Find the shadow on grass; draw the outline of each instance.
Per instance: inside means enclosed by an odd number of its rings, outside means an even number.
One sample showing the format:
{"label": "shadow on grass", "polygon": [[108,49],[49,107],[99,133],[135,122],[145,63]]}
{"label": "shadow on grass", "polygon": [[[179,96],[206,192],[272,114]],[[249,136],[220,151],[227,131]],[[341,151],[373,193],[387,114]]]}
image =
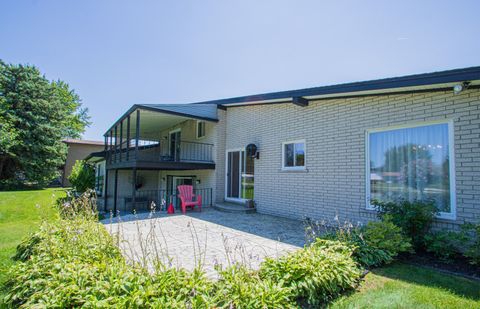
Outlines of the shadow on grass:
{"label": "shadow on grass", "polygon": [[434,288],[439,288],[460,296],[474,300],[480,300],[480,281],[476,281],[457,276],[447,274],[428,268],[406,264],[407,263],[397,263],[390,266],[382,268],[374,269],[370,272],[377,275],[392,279],[399,280],[409,283]]}

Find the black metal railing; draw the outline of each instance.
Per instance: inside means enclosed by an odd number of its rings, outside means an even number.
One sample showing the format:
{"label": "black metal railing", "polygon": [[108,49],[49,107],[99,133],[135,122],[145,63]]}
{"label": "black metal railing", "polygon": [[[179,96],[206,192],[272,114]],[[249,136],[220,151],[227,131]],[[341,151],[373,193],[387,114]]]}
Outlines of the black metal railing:
{"label": "black metal railing", "polygon": [[[134,209],[137,211],[151,211],[154,206],[155,211],[165,211],[169,204],[173,203],[176,209],[180,209],[180,200],[178,197],[178,190],[173,191],[171,190],[137,190],[135,196],[135,203],[133,203],[133,197],[131,196],[124,198],[125,202],[125,206],[129,209]],[[202,198],[202,207],[208,207],[212,206],[212,188],[195,188],[194,193],[197,197],[199,194]]]}
{"label": "black metal railing", "polygon": [[114,163],[135,161],[156,162],[213,162],[213,144],[185,141],[173,143],[167,140],[160,140],[162,141],[152,142],[146,145],[141,145],[136,152],[134,147],[124,148],[122,150],[112,151],[109,154],[109,162]]}

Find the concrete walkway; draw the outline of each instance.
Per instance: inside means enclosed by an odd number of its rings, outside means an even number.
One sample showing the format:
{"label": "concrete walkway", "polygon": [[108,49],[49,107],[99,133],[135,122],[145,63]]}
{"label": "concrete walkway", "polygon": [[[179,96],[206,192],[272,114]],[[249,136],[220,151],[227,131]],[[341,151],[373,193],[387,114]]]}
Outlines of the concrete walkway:
{"label": "concrete walkway", "polygon": [[119,235],[121,241],[120,245],[127,258],[144,263],[148,267],[154,259],[159,259],[166,265],[192,270],[196,265],[201,264],[207,274],[215,276],[214,266],[218,264],[225,266],[235,263],[242,263],[252,268],[257,269],[260,263],[266,256],[277,257],[289,251],[296,250],[304,245],[304,230],[302,222],[259,214],[236,214],[221,212],[208,208],[201,212],[195,211],[190,211],[185,215],[180,214],[168,215],[164,213],[146,213],[122,216],[113,220],[107,219],[102,221],[113,235]]}

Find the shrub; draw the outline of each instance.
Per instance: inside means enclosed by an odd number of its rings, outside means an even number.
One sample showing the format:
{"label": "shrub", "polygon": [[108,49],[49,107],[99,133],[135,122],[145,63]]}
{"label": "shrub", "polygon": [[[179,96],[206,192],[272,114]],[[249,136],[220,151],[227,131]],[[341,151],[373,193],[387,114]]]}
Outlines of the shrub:
{"label": "shrub", "polygon": [[376,207],[379,212],[379,216],[381,219],[388,216],[394,224],[401,228],[406,235],[412,239],[413,246],[418,249],[422,247],[424,243],[424,237],[430,229],[437,212],[434,202],[416,201],[412,202],[405,200],[401,200],[398,202],[384,202],[373,200],[372,204]]}
{"label": "shrub", "polygon": [[395,225],[386,216],[385,221],[367,223],[365,227],[355,226],[348,224],[336,227],[333,231],[325,233],[319,237],[321,238],[340,241],[350,246],[353,251],[353,258],[361,265],[368,268],[382,266],[380,265],[391,263],[399,253],[409,251],[411,247],[409,240],[403,235],[401,229]]}
{"label": "shrub", "polygon": [[475,224],[471,223],[467,223],[462,225],[463,243],[466,249],[463,255],[468,259],[469,259],[471,264],[475,265],[480,266],[480,223]]}
{"label": "shrub", "polygon": [[462,246],[462,237],[460,233],[452,231],[438,231],[440,232],[430,233],[425,236],[425,247],[426,251],[431,253],[442,261],[448,263],[452,261],[454,257],[460,255],[460,250]]}
{"label": "shrub", "polygon": [[245,266],[235,265],[223,270],[219,270],[220,277],[216,287],[218,290],[217,294],[221,300],[225,300],[220,302],[221,307],[230,308],[296,308],[294,294],[291,288],[284,286],[283,281],[276,281],[269,278],[260,278],[258,272],[247,269]]}
{"label": "shrub", "polygon": [[94,189],[95,185],[95,171],[94,166],[82,160],[77,160],[73,167],[72,166],[72,171],[68,179],[72,185],[75,191],[79,193],[82,193],[90,189]]}
{"label": "shrub", "polygon": [[389,216],[384,216],[383,221],[375,222],[369,222],[363,230],[363,233],[366,244],[371,247],[381,250],[387,253],[391,258],[395,258],[400,253],[411,250],[411,244],[407,237],[402,234],[402,229],[394,224],[391,220]]}
{"label": "shrub", "polygon": [[344,291],[355,287],[360,277],[361,273],[355,262],[351,257],[353,253],[351,247],[338,241],[333,241],[319,239],[309,247],[291,253],[278,259],[267,258],[261,265],[260,274],[261,278],[267,278],[276,282],[281,282],[287,287],[291,289],[295,296],[311,305],[317,305],[327,301],[339,295]]}

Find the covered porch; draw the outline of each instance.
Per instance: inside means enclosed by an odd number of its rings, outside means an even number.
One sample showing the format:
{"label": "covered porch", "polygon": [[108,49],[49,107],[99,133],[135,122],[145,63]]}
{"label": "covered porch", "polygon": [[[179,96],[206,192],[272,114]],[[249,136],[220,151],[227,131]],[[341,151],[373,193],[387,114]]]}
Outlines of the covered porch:
{"label": "covered porch", "polygon": [[[208,179],[212,177],[215,168],[214,155],[214,138],[208,135],[199,140],[198,135],[199,126],[205,134],[205,128],[213,129],[217,120],[217,106],[212,104],[184,105],[163,105],[135,105],[116,122],[105,134],[105,182],[106,192],[103,204],[103,210],[112,212],[134,210],[138,211],[150,209],[153,202],[159,210],[162,204],[171,203],[177,204],[177,195],[175,182],[184,181],[194,186],[195,192],[202,195],[207,206],[212,204],[212,190],[213,186]],[[208,182],[202,183],[199,174]]]}

